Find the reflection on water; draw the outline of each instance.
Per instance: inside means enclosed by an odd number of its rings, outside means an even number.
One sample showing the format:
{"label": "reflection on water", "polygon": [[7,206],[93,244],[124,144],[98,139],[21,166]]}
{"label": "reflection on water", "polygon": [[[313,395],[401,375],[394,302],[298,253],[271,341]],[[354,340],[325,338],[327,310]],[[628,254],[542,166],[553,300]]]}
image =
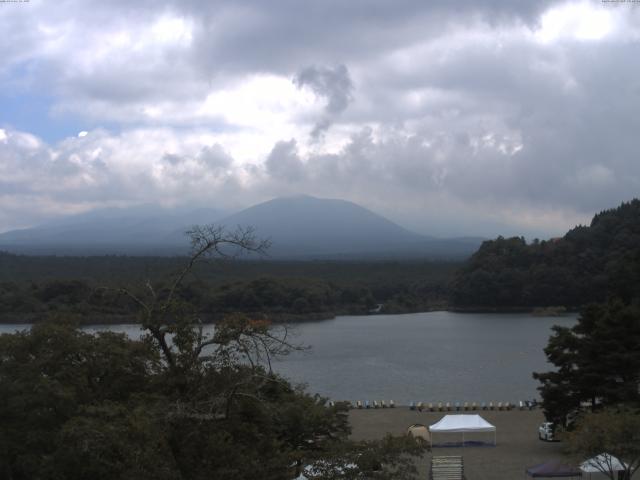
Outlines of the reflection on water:
{"label": "reflection on water", "polygon": [[532,372],[549,369],[543,350],[554,324],[571,325],[576,321],[574,316],[558,318],[536,317],[524,314],[459,314],[445,311],[405,315],[388,315],[361,317],[340,317],[330,321],[300,325],[295,328],[299,340],[313,347],[308,353],[296,353],[277,363],[275,369],[295,381],[306,381],[312,390],[335,399],[391,399],[405,404],[411,401],[455,402],[514,401],[537,396],[537,384],[531,376]]}

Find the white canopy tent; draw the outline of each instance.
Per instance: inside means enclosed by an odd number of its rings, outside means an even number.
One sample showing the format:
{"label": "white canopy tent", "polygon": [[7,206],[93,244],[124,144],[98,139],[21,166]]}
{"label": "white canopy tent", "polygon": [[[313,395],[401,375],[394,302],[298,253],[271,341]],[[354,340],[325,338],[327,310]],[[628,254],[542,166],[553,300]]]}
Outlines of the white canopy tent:
{"label": "white canopy tent", "polygon": [[616,457],[613,456],[607,453],[603,453],[583,462],[580,466],[580,470],[589,474],[590,477],[592,473],[605,473],[622,471],[626,469],[626,465]]}
{"label": "white canopy tent", "polygon": [[465,439],[465,433],[490,432],[494,432],[494,445],[496,445],[496,427],[488,422],[478,414],[459,414],[457,415],[446,415],[439,421],[428,428],[431,433],[431,444],[433,447],[433,438],[436,433],[462,433],[462,444],[464,447]]}

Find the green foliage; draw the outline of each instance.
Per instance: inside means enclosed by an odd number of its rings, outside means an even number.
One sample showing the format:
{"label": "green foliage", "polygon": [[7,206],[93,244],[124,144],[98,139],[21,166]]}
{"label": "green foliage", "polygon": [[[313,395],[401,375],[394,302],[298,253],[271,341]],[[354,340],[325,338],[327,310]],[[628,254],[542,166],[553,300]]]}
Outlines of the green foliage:
{"label": "green foliage", "polygon": [[[240,282],[225,286],[211,295],[208,304],[208,310],[230,311],[297,312],[302,313],[328,311],[341,307],[340,296],[340,291],[336,286],[324,282],[307,279],[279,279],[263,277],[247,282]],[[360,303],[362,299],[356,298],[353,303]]]}
{"label": "green foliage", "polygon": [[[623,478],[627,480],[632,478],[633,474],[640,468],[640,412],[626,409],[608,409],[600,412],[585,414],[578,422],[576,429],[565,436],[568,442],[568,450],[576,456],[581,462],[606,453],[620,460],[624,464],[625,469]],[[619,478],[610,461],[605,461],[597,468],[612,480]]]}
{"label": "green foliage", "polygon": [[563,424],[580,412],[582,403],[588,403],[591,409],[622,404],[633,405],[640,405],[640,349],[640,307],[626,305],[619,301],[613,301],[605,305],[592,305],[584,310],[575,326],[570,328],[556,326],[545,350],[549,362],[558,367],[554,371],[543,373],[534,373],[534,377],[542,383],[540,390],[546,415],[549,420]]}
{"label": "green foliage", "polygon": [[523,238],[499,238],[484,243],[459,271],[451,286],[451,298],[454,305],[461,307],[529,307],[563,305],[569,307],[578,307],[591,302],[603,301],[612,296],[617,296],[628,302],[635,298],[640,298],[640,200],[635,199],[614,209],[601,212],[594,217],[589,227],[581,226],[574,228],[562,238],[545,241],[537,241],[527,244]]}
{"label": "green foliage", "polygon": [[95,335],[85,334],[69,324],[51,322],[35,326],[28,332],[0,336],[0,438],[2,464],[10,465],[13,478],[55,478],[54,473],[58,471],[56,459],[60,454],[60,433],[86,409],[95,405],[128,404],[135,395],[148,395],[153,389],[148,380],[159,371],[159,356],[147,344],[130,341],[123,335],[106,332]]}
{"label": "green foliage", "polygon": [[161,418],[160,410],[150,414],[149,407],[158,409],[154,403],[142,403],[135,402],[131,405],[105,402],[96,406],[87,406],[66,422],[56,435],[57,447],[51,456],[55,471],[52,478],[131,479],[179,479],[175,461],[169,453],[171,449],[167,427],[157,420]]}
{"label": "green foliage", "polygon": [[[237,316],[221,324],[209,345],[213,350],[191,362],[186,360],[198,345],[197,335],[171,347],[178,361],[176,369],[160,359],[159,350],[149,341],[133,341],[114,333],[86,334],[69,324],[48,322],[35,326],[28,332],[0,336],[0,463],[5,467],[4,478],[21,479],[100,479],[257,478],[289,479],[305,465],[319,461],[334,462],[357,461],[363,471],[376,471],[380,478],[390,478],[390,471],[412,472],[412,462],[405,455],[423,453],[416,444],[390,440],[362,444],[350,442],[345,406],[327,407],[324,399],[305,393],[257,364],[255,350],[246,355],[247,345],[254,341],[270,341],[268,323]],[[275,344],[267,348],[273,353]]]}

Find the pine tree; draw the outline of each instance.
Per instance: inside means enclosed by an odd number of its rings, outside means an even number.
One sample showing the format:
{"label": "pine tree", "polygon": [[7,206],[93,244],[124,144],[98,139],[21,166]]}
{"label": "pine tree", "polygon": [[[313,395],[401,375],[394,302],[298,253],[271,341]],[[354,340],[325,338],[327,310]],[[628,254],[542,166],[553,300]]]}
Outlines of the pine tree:
{"label": "pine tree", "polygon": [[578,323],[572,327],[554,327],[554,331],[545,350],[549,362],[557,367],[555,371],[542,373],[534,373],[533,376],[542,383],[540,390],[547,419],[565,425],[580,411],[582,405],[588,405],[592,411],[605,406],[623,404],[634,405],[640,403],[640,348],[640,310],[637,306],[625,304],[617,299],[603,305],[593,305],[586,308],[578,319]]}

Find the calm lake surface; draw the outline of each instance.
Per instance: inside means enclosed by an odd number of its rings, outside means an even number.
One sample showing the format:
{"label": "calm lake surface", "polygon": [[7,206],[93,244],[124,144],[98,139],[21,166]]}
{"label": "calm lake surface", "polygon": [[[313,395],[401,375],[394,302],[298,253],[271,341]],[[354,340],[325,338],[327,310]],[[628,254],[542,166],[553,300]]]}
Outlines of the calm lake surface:
{"label": "calm lake surface", "polygon": [[[344,316],[335,319],[296,325],[293,329],[296,343],[308,345],[311,349],[304,352],[296,352],[274,363],[274,369],[295,382],[306,382],[310,390],[336,400],[393,400],[398,404],[407,404],[411,401],[442,402],[515,401],[537,397],[537,383],[532,379],[531,372],[549,370],[543,351],[554,324],[569,326],[575,323],[575,315],[560,317],[536,317],[526,314],[466,314],[446,312],[429,312],[402,315]],[[140,330],[138,325],[93,326],[87,330],[94,331],[98,329],[124,332],[133,337],[139,336]],[[0,325],[0,333],[11,332],[26,326]]]}

